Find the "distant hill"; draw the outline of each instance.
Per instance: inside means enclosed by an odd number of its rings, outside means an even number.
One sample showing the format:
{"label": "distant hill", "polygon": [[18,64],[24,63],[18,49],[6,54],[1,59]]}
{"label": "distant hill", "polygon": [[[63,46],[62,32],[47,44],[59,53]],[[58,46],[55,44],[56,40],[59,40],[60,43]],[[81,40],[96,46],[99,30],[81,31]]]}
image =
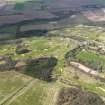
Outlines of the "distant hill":
{"label": "distant hill", "polygon": [[22,30],[23,34],[29,31],[29,34],[32,30],[32,32],[38,30],[37,32],[41,31],[39,30],[44,30],[44,32],[54,29],[64,27],[70,25],[84,24],[89,25],[95,25],[104,26],[105,22],[105,1],[101,0],[60,0],[3,0],[5,1],[0,0],[0,26],[1,30],[0,31],[0,35],[5,34],[7,34],[4,36],[8,36],[9,33],[9,38],[11,33],[14,34],[19,33],[19,35]]}

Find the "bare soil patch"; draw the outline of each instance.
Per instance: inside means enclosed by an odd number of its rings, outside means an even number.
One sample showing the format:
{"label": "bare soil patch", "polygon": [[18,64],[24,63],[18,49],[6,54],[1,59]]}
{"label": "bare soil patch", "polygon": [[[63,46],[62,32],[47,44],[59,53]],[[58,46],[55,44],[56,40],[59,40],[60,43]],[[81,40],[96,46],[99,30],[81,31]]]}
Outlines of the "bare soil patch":
{"label": "bare soil patch", "polygon": [[60,92],[57,100],[57,104],[55,105],[105,105],[105,104],[102,100],[97,94],[89,92],[84,91],[78,88],[62,88]]}

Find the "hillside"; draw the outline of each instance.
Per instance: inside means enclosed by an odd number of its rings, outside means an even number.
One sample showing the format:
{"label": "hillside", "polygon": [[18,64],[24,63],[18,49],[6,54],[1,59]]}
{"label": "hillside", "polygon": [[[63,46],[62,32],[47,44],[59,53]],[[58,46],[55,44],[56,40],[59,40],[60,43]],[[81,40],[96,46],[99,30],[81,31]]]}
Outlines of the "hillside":
{"label": "hillside", "polygon": [[0,105],[105,105],[105,1],[101,0],[46,0],[0,0]]}
{"label": "hillside", "polygon": [[49,31],[50,30],[56,29],[68,26],[81,24],[88,25],[93,25],[104,26],[105,16],[104,17],[105,12],[104,8],[104,4],[103,0],[95,0],[94,2],[90,0],[79,0],[81,1],[75,0],[56,0],[58,1],[51,0],[49,1],[45,0],[41,0],[35,1],[37,0],[30,1],[26,0],[24,1],[20,1],[16,0],[8,1],[4,0],[6,1],[1,1],[0,10],[0,29],[1,27],[0,33],[0,37],[3,33],[3,38],[1,39],[8,39],[9,37],[14,38],[19,37],[20,32],[22,37],[30,35],[23,35],[31,32],[34,33],[38,33],[38,34]]}

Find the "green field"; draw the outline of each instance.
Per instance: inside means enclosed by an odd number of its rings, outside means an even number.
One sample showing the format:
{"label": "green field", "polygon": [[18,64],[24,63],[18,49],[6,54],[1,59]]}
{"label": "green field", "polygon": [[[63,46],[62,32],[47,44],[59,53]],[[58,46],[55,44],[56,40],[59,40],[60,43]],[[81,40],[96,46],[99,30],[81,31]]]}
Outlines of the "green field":
{"label": "green field", "polygon": [[[56,105],[55,103],[57,94],[62,87],[71,87],[72,85],[75,86],[79,86],[85,90],[86,90],[97,93],[99,95],[103,97],[105,97],[105,92],[102,90],[97,88],[99,88],[100,87],[104,89],[105,89],[105,87],[104,83],[101,83],[96,80],[92,79],[90,78],[92,77],[88,77],[89,79],[87,83],[86,77],[78,80],[73,78],[71,71],[75,71],[74,68],[68,68],[68,66],[66,66],[65,68],[65,54],[72,49],[75,49],[73,48],[77,47],[78,43],[70,38],[65,38],[59,36],[59,35],[57,36],[50,36],[52,37],[47,36],[37,37],[21,38],[23,44],[27,45],[27,48],[31,50],[29,53],[21,54],[17,54],[15,50],[16,50],[17,44],[8,44],[0,45],[0,56],[12,56],[10,57],[14,60],[21,59],[34,58],[49,57],[53,57],[57,59],[57,63],[54,67],[52,71],[52,75],[56,78],[57,81],[48,82],[39,78],[33,76],[26,73],[21,72],[21,70],[17,71],[11,70],[12,71],[8,71],[0,72],[0,105]],[[100,56],[96,55],[98,54],[81,51],[77,53],[76,54],[76,58],[81,60],[84,61],[91,61],[96,63],[101,61],[101,65],[102,63],[104,66],[104,61],[105,61],[103,56]],[[47,64],[46,62],[41,63],[43,64],[39,63],[36,64],[42,64],[40,65],[35,66],[34,70],[36,70],[36,68],[41,69],[43,70]],[[65,80],[69,81],[70,84],[63,83],[61,80],[62,77],[64,81]],[[82,75],[84,74],[80,74],[80,76]],[[65,70],[66,68],[67,67],[67,70]],[[31,70],[30,67],[29,70]]]}
{"label": "green field", "polygon": [[50,32],[52,36],[53,35],[58,35],[62,37],[69,37],[74,39],[78,41],[92,41],[105,42],[104,34],[105,36],[104,28],[100,28],[95,26],[91,26],[79,25],[81,26],[76,26],[72,27],[74,26],[71,27],[69,26],[65,28],[63,28],[59,30],[57,30]]}
{"label": "green field", "polygon": [[94,69],[96,70],[100,70],[100,69],[104,70],[105,68],[105,57],[101,55],[90,52],[85,51],[87,52],[84,51],[82,51],[78,53],[75,57],[77,60],[78,58],[78,61],[82,62],[87,65],[88,65]]}
{"label": "green field", "polygon": [[54,97],[54,95],[60,87],[55,83],[48,83],[43,81],[37,80],[39,79],[32,78],[28,76],[21,74],[17,72],[12,72],[12,71],[10,72],[6,72],[0,73],[0,105],[2,104],[5,105],[24,105],[22,104],[27,105],[49,105],[50,102],[51,104],[52,105],[53,105],[53,101],[52,97]]}
{"label": "green field", "polygon": [[[10,55],[11,56],[13,60],[20,59],[33,58],[37,57],[36,58],[44,56],[53,56],[58,59],[58,64],[55,68],[57,71],[58,72],[63,68],[64,56],[69,49],[73,48],[77,45],[74,43],[73,43],[67,39],[62,40],[62,38],[52,37],[51,38],[45,37],[35,37],[31,38],[27,38],[23,39],[23,43],[29,44],[28,45],[30,50],[33,50],[29,53],[23,54],[16,54],[15,49],[16,49],[16,45],[14,44],[6,45],[2,45],[1,48],[0,52],[0,56],[6,55]],[[69,47],[66,46],[70,45],[69,46]],[[13,55],[10,54],[12,53]]]}
{"label": "green field", "polygon": [[[0,95],[1,97],[0,102],[4,104],[5,105],[44,105],[54,105],[53,100],[52,96],[53,98],[56,93],[59,88],[60,90],[59,83],[48,83],[45,81],[39,80],[36,78],[24,74],[19,71],[20,72],[10,71],[12,72],[7,71],[9,72],[0,72],[0,82],[1,80],[0,87]],[[61,70],[63,70],[64,66],[64,57],[65,53],[76,46],[76,42],[72,43],[72,41],[67,39],[63,39],[58,37],[34,37],[30,38],[24,38],[22,39],[23,43],[28,44],[29,49],[31,49],[31,51],[30,53],[22,54],[16,54],[15,50],[17,45],[15,44],[1,45],[0,48],[1,48],[0,52],[0,56],[9,55],[11,56],[13,60],[27,58],[38,58],[46,56],[51,56],[56,57],[58,61],[56,66],[55,66],[53,71],[53,75],[57,76],[61,75]],[[18,89],[20,89],[18,93],[17,94]],[[66,46],[70,45],[69,46],[69,47]],[[10,54],[12,53],[13,55]],[[11,96],[12,94],[12,98]],[[41,65],[40,66],[41,68]],[[22,88],[24,89],[21,89]]]}
{"label": "green field", "polygon": [[98,53],[94,51],[89,51],[89,49],[82,48],[84,49],[80,48],[78,48],[73,50],[72,50],[65,55],[65,58],[69,60],[69,61],[73,61],[78,62],[85,65],[86,66],[92,68],[94,70],[101,72],[103,71],[104,73],[105,65],[105,56]]}
{"label": "green field", "polygon": [[7,97],[9,97],[17,91],[31,80],[32,79],[24,75],[22,75],[16,72],[6,71],[8,72],[0,72],[0,104],[4,101],[6,101],[4,100],[9,98]]}
{"label": "green field", "polygon": [[[81,10],[84,8],[86,9],[90,6],[91,10],[95,5],[85,5],[85,0],[25,0],[9,0],[14,1],[9,7],[9,3],[7,4],[7,8],[5,8],[5,2],[2,7],[2,0],[0,2],[1,3],[0,8],[3,12],[0,15],[2,22],[0,22],[0,71],[0,105],[59,105],[55,103],[59,100],[59,94],[61,89],[66,88],[77,88],[89,92],[93,92],[97,94],[101,98],[105,101],[105,82],[103,78],[103,82],[97,77],[91,76],[74,67],[70,65],[70,61],[78,62],[89,68],[97,71],[98,76],[105,78],[105,52],[100,52],[104,49],[103,46],[105,46],[105,28],[100,26],[104,26],[104,23],[93,23],[88,20],[83,14],[79,7],[82,5]],[[86,0],[86,4],[89,1],[96,4],[97,7],[99,3],[100,4],[105,5],[105,0]],[[13,62],[13,68],[8,70],[2,70],[2,65],[6,66],[11,68]],[[76,4],[78,10],[73,9],[69,10],[69,5],[71,9],[71,4]],[[7,65],[5,65],[5,56],[9,60]],[[92,100],[89,96],[90,103],[92,101],[96,101],[94,97]],[[63,98],[70,98],[66,93]],[[20,17],[15,21],[14,16]],[[66,104],[63,105],[69,105],[66,99]],[[89,25],[95,25],[93,26],[87,26]],[[3,56],[4,60],[1,60]],[[100,44],[101,46],[103,49],[100,48]],[[77,101],[79,98],[77,96]],[[81,45],[85,43],[85,45]],[[77,105],[80,103],[76,103]],[[38,16],[35,15],[38,14]]]}

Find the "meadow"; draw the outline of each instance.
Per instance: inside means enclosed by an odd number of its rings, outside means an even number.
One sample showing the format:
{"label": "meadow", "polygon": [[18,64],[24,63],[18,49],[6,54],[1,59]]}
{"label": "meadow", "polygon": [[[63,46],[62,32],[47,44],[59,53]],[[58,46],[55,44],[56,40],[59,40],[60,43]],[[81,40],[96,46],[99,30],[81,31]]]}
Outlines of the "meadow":
{"label": "meadow", "polygon": [[[14,60],[25,59],[34,58],[53,57],[57,59],[57,63],[54,67],[52,71],[52,74],[55,79],[56,77],[56,81],[49,82],[25,73],[21,72],[21,70],[17,71],[13,70],[9,71],[0,72],[0,105],[56,105],[55,102],[57,98],[57,95],[59,91],[62,87],[69,87],[76,86],[80,87],[85,90],[92,92],[94,92],[103,97],[105,97],[104,92],[103,90],[97,88],[100,88],[105,89],[104,83],[99,82],[96,80],[88,76],[82,76],[85,74],[81,73],[76,73],[80,76],[78,80],[74,78],[75,74],[75,69],[71,67],[66,66],[65,63],[65,54],[69,51],[77,47],[78,44],[77,41],[70,38],[62,37],[57,32],[56,35],[54,30],[54,34],[57,36],[52,36],[46,35],[48,36],[35,37],[21,38],[21,43],[24,43],[22,44],[27,45],[27,48],[31,50],[30,51],[29,53],[22,54],[18,54],[16,53],[17,43],[14,44],[12,43],[0,45],[0,56],[12,56],[10,57]],[[83,60],[87,60],[89,59],[88,58],[92,56],[94,58],[88,60],[90,60],[98,59],[97,60],[97,61],[102,60],[104,63],[104,58],[97,55],[94,55],[94,53],[89,53],[80,51],[77,55],[76,57],[79,59]],[[44,66],[48,63],[44,62],[42,64],[40,63],[35,63],[37,64],[34,69],[35,70],[36,68],[44,70],[45,67]],[[86,77],[90,79],[87,82]],[[66,81],[68,82],[63,82],[62,80]],[[83,57],[86,56],[85,58]]]}

